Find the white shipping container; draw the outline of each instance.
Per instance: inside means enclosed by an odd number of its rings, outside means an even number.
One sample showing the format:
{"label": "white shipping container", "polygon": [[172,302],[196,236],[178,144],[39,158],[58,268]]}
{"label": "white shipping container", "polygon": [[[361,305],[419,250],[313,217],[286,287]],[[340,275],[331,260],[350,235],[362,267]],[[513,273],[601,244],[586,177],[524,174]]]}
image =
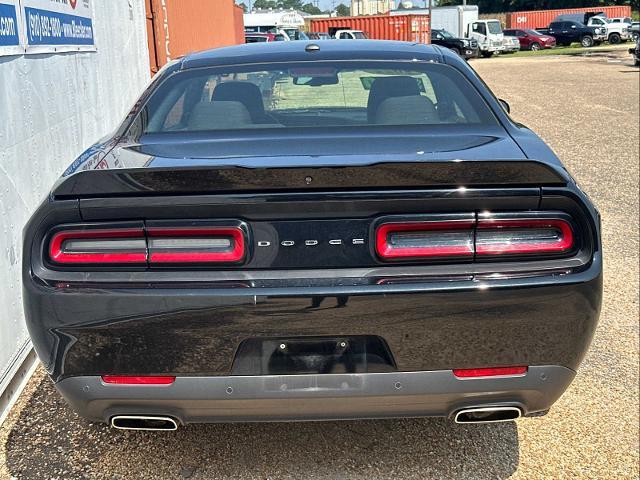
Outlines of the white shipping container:
{"label": "white shipping container", "polygon": [[60,54],[2,56],[0,63],[0,192],[0,214],[2,218],[0,233],[0,313],[0,422],[10,402],[19,391],[21,382],[20,373],[28,372],[33,355],[23,315],[21,278],[22,228],[34,210],[46,196],[54,182],[74,159],[97,140],[115,128],[141,92],[150,76],[144,0],[102,0],[92,2],[96,52],[76,52]]}
{"label": "white shipping container", "polygon": [[466,6],[437,7],[432,9],[432,29],[442,29],[446,30],[460,38],[468,37],[467,32],[468,25],[478,20],[479,16],[479,10],[477,6],[472,5]]}

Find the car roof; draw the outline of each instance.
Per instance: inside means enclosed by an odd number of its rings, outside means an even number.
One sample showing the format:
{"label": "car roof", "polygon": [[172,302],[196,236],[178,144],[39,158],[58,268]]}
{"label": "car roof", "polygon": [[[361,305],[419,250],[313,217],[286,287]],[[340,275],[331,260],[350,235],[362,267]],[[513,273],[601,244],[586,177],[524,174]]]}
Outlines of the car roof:
{"label": "car roof", "polygon": [[317,48],[309,52],[306,47],[315,43],[314,41],[299,41],[246,44],[209,50],[191,54],[184,57],[181,64],[181,69],[186,69],[203,67],[259,63],[341,60],[405,60],[442,61],[443,53],[439,47],[425,44],[405,42],[376,40],[354,40],[347,42],[330,42],[315,44]]}

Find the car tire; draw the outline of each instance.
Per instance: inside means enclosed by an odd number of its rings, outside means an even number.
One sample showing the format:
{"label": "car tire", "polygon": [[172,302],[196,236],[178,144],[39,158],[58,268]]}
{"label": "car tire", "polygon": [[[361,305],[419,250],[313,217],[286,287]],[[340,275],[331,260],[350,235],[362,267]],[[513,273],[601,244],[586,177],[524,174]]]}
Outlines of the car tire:
{"label": "car tire", "polygon": [[587,48],[594,46],[594,41],[592,37],[588,35],[586,35],[582,37],[580,42],[582,46],[582,47]]}
{"label": "car tire", "polygon": [[612,45],[615,45],[621,43],[621,38],[619,34],[617,33],[611,33],[608,38],[608,42]]}
{"label": "car tire", "polygon": [[640,34],[636,33],[633,33],[632,35],[632,39],[635,43],[636,42],[638,38],[640,35]]}
{"label": "car tire", "polygon": [[539,51],[541,49],[541,45],[537,42],[535,42],[530,45],[530,50],[533,51]]}
{"label": "car tire", "polygon": [[492,57],[494,52],[481,52],[482,57],[484,58],[488,58]]}
{"label": "car tire", "polygon": [[449,49],[452,51],[456,54],[460,56],[461,55],[461,51],[457,48],[453,47]]}

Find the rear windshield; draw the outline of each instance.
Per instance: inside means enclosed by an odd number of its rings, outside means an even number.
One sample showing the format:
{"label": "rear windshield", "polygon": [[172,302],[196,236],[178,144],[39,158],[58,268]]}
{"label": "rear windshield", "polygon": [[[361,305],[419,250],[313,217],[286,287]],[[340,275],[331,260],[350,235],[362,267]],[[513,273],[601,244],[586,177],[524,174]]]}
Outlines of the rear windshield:
{"label": "rear windshield", "polygon": [[449,66],[431,63],[307,62],[298,64],[274,64],[237,67],[193,69],[177,72],[162,83],[151,96],[138,118],[145,133],[212,131],[236,129],[248,129],[387,125],[496,124],[495,117],[477,91],[460,72]]}

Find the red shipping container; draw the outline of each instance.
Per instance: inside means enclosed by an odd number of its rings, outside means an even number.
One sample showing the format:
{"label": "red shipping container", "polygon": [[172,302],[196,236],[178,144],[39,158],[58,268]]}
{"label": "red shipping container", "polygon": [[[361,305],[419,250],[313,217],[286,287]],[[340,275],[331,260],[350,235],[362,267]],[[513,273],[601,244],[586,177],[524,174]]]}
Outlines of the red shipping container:
{"label": "red shipping container", "polygon": [[604,12],[609,18],[622,17],[631,17],[631,6],[607,6],[603,7],[592,7],[534,11],[508,12],[506,22],[507,28],[513,29],[514,28],[527,29],[546,28],[558,15],[576,13],[599,12]]}
{"label": "red shipping container", "polygon": [[339,17],[316,19],[311,19],[310,31],[317,32],[327,32],[344,29],[360,30],[366,33],[368,38],[372,39],[405,41],[430,44],[430,23],[428,15],[400,15],[396,16],[382,15],[375,16]]}
{"label": "red shipping container", "polygon": [[146,0],[147,20],[147,30],[151,70],[153,74],[169,61],[191,52],[224,46],[244,43],[244,32],[243,11],[241,7],[235,5],[234,0]]}

